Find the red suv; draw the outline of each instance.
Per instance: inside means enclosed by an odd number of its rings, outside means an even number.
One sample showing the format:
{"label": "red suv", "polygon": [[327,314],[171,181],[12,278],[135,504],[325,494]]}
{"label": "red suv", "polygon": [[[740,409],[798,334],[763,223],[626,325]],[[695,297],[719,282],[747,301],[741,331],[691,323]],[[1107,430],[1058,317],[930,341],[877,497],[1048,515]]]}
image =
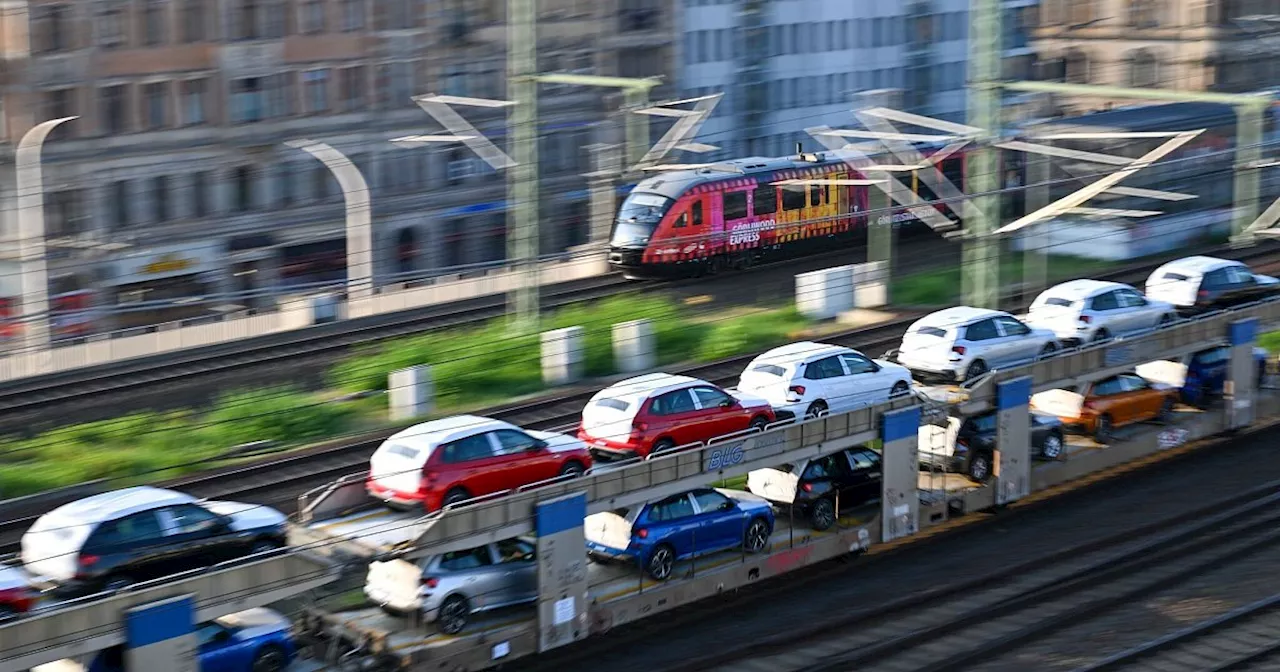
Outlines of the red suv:
{"label": "red suv", "polygon": [[737,391],[729,392],[705,381],[688,377],[658,373],[624,380],[597,393],[583,410],[578,435],[599,459],[641,457],[682,445],[705,441],[752,427],[762,428],[776,419],[773,410],[767,400]]}
{"label": "red suv", "polygon": [[562,476],[581,476],[591,465],[591,454],[581,441],[563,434],[524,430],[507,422],[476,416],[456,416],[413,426],[390,437],[372,455],[366,487],[369,494],[395,508],[407,509],[421,506],[428,512],[472,498],[517,488]]}

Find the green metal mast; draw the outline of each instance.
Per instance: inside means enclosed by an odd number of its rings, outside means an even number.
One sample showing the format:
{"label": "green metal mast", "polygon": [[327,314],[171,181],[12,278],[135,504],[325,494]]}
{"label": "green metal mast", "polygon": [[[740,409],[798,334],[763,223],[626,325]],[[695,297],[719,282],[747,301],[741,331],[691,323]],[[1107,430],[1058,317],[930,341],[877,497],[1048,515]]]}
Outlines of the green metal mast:
{"label": "green metal mast", "polygon": [[516,270],[519,284],[511,299],[510,312],[514,329],[526,333],[537,330],[539,305],[538,257],[540,236],[539,213],[537,62],[537,0],[508,0],[508,53],[507,66],[508,100],[512,101],[508,116],[508,133],[514,165],[508,174],[508,258]]}
{"label": "green metal mast", "polygon": [[983,136],[976,139],[977,146],[967,159],[966,188],[967,194],[978,194],[970,198],[969,220],[965,222],[966,232],[964,240],[962,271],[962,294],[965,304],[977,307],[996,308],[999,296],[999,241],[990,233],[998,227],[1001,176],[999,172],[998,150],[992,145],[1001,128],[1001,12],[999,0],[973,0],[970,8],[969,55],[968,124],[981,130]]}

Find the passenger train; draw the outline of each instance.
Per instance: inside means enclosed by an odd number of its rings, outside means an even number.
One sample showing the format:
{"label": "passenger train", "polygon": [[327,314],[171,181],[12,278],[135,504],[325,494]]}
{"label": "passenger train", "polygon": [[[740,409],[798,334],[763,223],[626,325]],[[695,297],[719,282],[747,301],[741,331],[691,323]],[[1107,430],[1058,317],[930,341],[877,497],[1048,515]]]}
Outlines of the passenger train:
{"label": "passenger train", "polygon": [[[658,174],[639,182],[622,204],[611,231],[609,264],[630,279],[696,275],[746,267],[768,257],[804,254],[831,249],[831,243],[865,236],[871,190],[879,187],[839,184],[843,181],[865,179],[838,150],[771,158],[753,157]],[[1230,106],[1206,103],[1175,103],[1167,105],[1124,108],[1037,123],[1037,129],[1115,132],[1208,129],[1165,161],[1230,148],[1234,134],[1235,115]],[[1165,186],[1199,196],[1184,207],[1207,208],[1230,202],[1230,152],[1218,152],[1208,161],[1224,169],[1217,172],[1202,162],[1196,179]],[[1001,205],[1004,217],[1024,215],[1022,192],[1015,188],[1026,183],[1024,153],[1002,150],[999,169],[1003,188],[1015,187]],[[934,170],[963,193],[968,175],[968,152],[961,150],[923,170]],[[898,207],[880,216],[905,233],[929,232],[907,209]],[[900,178],[923,202],[938,199],[917,171]],[[1164,139],[1122,140],[1123,149],[1103,150],[1137,157]],[[1152,182],[1181,182],[1178,177],[1156,167],[1145,176],[1125,183],[1145,187]],[[941,213],[962,228],[964,222],[944,203],[934,203]],[[1062,182],[1051,188],[1057,196],[1082,185]],[[1098,151],[1098,144],[1061,142],[1057,145]],[[922,156],[932,156],[941,146],[918,146]],[[809,183],[780,185],[783,180]],[[899,162],[890,156],[883,156],[885,162]]]}

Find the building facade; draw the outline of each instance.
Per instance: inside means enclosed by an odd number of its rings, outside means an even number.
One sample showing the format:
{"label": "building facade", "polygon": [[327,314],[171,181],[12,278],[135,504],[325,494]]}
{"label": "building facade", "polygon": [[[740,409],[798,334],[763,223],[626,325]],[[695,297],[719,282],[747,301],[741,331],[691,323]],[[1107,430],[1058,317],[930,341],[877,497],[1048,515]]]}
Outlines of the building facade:
{"label": "building facade", "polygon": [[[300,137],[327,142],[351,158],[372,190],[375,272],[381,283],[410,278],[438,269],[501,260],[505,254],[505,179],[463,146],[430,144],[402,149],[391,138],[443,131],[411,98],[429,92],[485,98],[506,98],[506,0],[32,0],[5,5],[2,30],[3,76],[0,80],[0,186],[12,200],[14,146],[27,130],[42,120],[77,115],[48,139],[43,153],[51,292],[99,289],[98,303],[115,309],[117,327],[157,320],[149,305],[185,297],[227,295],[226,304],[253,305],[253,293],[331,283],[345,278],[344,207],[338,184],[323,163],[283,143]],[[664,0],[539,0],[539,66],[540,70],[628,76],[671,75],[672,16]],[[585,242],[588,224],[585,192],[586,146],[621,120],[611,97],[595,89],[543,86],[540,91],[543,251],[550,252]],[[505,109],[458,108],[478,128],[503,147]],[[14,296],[14,273],[4,273],[0,296]],[[16,232],[11,204],[4,224],[10,238]],[[208,310],[207,300],[185,312]]]}
{"label": "building facade", "polygon": [[[678,0],[682,38],[679,44],[680,82],[687,95],[724,92],[724,99],[703,129],[700,140],[723,148],[713,156],[790,155],[798,141],[811,148],[817,144],[803,129],[816,125],[847,126],[854,122],[850,112],[850,95],[863,90],[902,89],[904,109],[959,122],[965,117],[968,47],[969,0],[911,0],[897,4],[824,0]],[[1035,0],[1003,0],[1006,74],[1030,73],[1029,29],[1034,25]]]}
{"label": "building facade", "polygon": [[[1143,88],[1162,88],[1191,91],[1243,92],[1273,87],[1280,81],[1280,16],[1280,3],[1275,0],[1043,0],[1039,25],[1035,30],[1033,44],[1041,59],[1038,76],[1049,80]],[[1063,98],[1057,102],[1064,110],[1074,112],[1100,109],[1132,101]]]}

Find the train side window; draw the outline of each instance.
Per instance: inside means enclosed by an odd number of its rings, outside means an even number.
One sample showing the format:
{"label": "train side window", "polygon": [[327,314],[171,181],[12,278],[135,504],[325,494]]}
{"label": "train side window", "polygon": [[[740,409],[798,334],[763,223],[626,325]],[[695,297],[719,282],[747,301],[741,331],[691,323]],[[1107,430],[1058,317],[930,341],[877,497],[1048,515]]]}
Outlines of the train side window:
{"label": "train side window", "polygon": [[725,220],[733,220],[745,218],[747,215],[747,194],[743,191],[737,192],[725,193],[723,197],[724,209],[724,216]]}
{"label": "train side window", "polygon": [[782,203],[784,211],[794,211],[803,209],[805,206],[805,192],[803,188],[785,187],[782,190]]}
{"label": "train side window", "polygon": [[777,211],[777,200],[776,189],[771,183],[757,187],[754,191],[754,215],[758,216],[773,214]]}
{"label": "train side window", "polygon": [[817,206],[821,205],[822,199],[821,197],[822,189],[820,185],[811,185],[809,189],[810,193],[810,206]]}
{"label": "train side window", "polygon": [[702,201],[698,200],[692,204],[690,209],[692,221],[692,226],[697,227],[702,225],[703,221],[703,208]]}
{"label": "train side window", "polygon": [[688,213],[681,213],[676,219],[674,224],[674,228],[684,228],[688,225],[689,217]]}

